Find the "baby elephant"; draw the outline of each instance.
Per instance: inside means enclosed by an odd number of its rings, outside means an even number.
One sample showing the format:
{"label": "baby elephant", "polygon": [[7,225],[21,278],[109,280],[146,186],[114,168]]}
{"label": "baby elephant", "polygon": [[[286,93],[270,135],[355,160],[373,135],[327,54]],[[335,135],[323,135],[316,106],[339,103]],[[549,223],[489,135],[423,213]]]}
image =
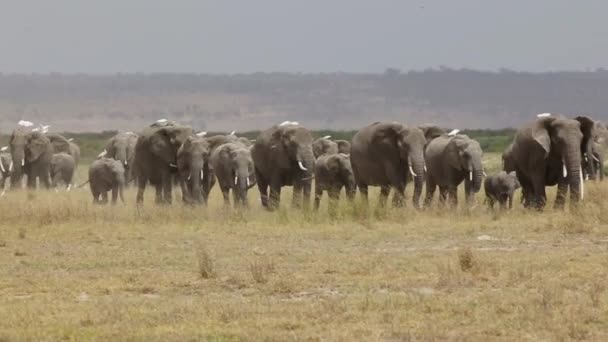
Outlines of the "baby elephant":
{"label": "baby elephant", "polygon": [[330,212],[332,211],[336,203],[339,199],[341,189],[344,187],[346,192],[347,197],[350,201],[354,198],[356,190],[356,185],[349,157],[345,154],[338,153],[334,154],[323,154],[315,161],[315,210],[319,210],[320,201],[324,190],[328,192]]}
{"label": "baby elephant", "polygon": [[512,209],[513,193],[521,186],[514,171],[509,173],[502,171],[498,173],[487,177],[484,182],[484,187],[486,195],[486,200],[490,208],[493,209],[494,203],[498,202],[500,206],[500,209],[505,209],[508,201],[508,208]]}
{"label": "baby elephant", "polygon": [[118,195],[120,195],[120,199],[124,204],[123,190],[125,182],[125,168],[119,160],[108,158],[102,158],[94,161],[89,168],[89,179],[90,187],[93,197],[93,204],[106,204],[108,201],[107,192],[111,190],[112,192],[112,204],[116,204]]}
{"label": "baby elephant", "polygon": [[229,206],[229,191],[232,190],[235,207],[247,207],[247,193],[248,189],[255,185],[255,180],[254,167],[249,147],[237,142],[238,143],[226,143],[217,147],[210,157],[210,163],[219,185],[223,194],[225,204]]}
{"label": "baby elephant", "polygon": [[52,187],[56,189],[62,183],[67,187],[67,191],[70,191],[72,186],[74,174],[76,163],[74,157],[67,153],[62,152],[60,153],[53,154],[51,161],[50,168],[50,174]]}

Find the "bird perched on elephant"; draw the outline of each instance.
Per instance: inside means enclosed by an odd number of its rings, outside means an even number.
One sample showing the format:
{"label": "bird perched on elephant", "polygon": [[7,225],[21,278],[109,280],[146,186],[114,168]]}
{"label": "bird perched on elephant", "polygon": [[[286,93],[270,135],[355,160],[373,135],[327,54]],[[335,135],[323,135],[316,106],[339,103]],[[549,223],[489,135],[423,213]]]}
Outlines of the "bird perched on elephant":
{"label": "bird perched on elephant", "polygon": [[486,197],[486,202],[491,209],[493,209],[495,203],[498,202],[501,210],[507,208],[512,209],[513,196],[515,191],[521,187],[514,171],[508,173],[504,171],[501,171],[496,174],[488,176],[484,181],[484,189]]}
{"label": "bird perched on elephant", "polygon": [[317,158],[322,155],[327,153],[328,154],[335,154],[339,153],[339,147],[337,143],[331,140],[330,141],[331,136],[325,136],[314,140],[312,145],[314,157]]}
{"label": "bird perched on elephant", "polygon": [[392,205],[399,206],[403,205],[404,195],[407,182],[407,176],[408,170],[414,177],[414,190],[413,203],[415,207],[419,207],[419,201],[423,186],[425,170],[424,157],[424,147],[426,143],[424,131],[417,127],[409,127],[399,123],[376,122],[356,132],[352,140],[350,159],[356,182],[362,196],[367,202],[368,192],[368,186],[381,186],[380,205],[384,206],[389,195],[391,187],[395,192]]}
{"label": "bird perched on elephant", "polygon": [[56,189],[61,184],[65,185],[68,191],[70,191],[72,187],[75,168],[75,160],[73,156],[67,153],[62,152],[53,154],[51,160],[50,171],[51,183],[52,187]]}
{"label": "bird perched on elephant", "polygon": [[[292,206],[299,207],[303,203],[305,208],[309,206],[314,166],[314,156],[312,146],[313,139],[309,130],[294,122],[287,121],[261,132],[253,146],[251,152],[255,168],[256,179],[261,198],[262,205],[271,210],[275,209],[279,206],[281,186],[293,186],[293,197]],[[268,197],[268,189],[270,189],[270,194]]]}
{"label": "bird perched on elephant", "polygon": [[158,204],[168,204],[172,203],[172,173],[177,170],[177,151],[181,146],[192,134],[192,128],[185,126],[165,126],[161,127],[146,127],[138,137],[135,148],[135,158],[133,164],[135,174],[138,184],[138,189],[136,201],[139,204],[143,203],[143,198],[146,185],[149,181],[155,188],[156,192],[155,202]]}
{"label": "bird perched on elephant", "polygon": [[250,149],[246,146],[238,142],[223,144],[216,148],[210,157],[210,164],[215,175],[223,195],[225,204],[230,205],[229,192],[232,190],[234,207],[248,207],[247,196],[248,189],[255,185],[255,171]]}
{"label": "bird perched on elephant", "polygon": [[103,152],[99,154],[98,158],[105,157],[115,159],[121,162],[125,170],[125,186],[127,186],[130,182],[134,180],[133,164],[135,157],[135,146],[137,142],[138,134],[131,132],[119,132],[111,138],[107,142]]}
{"label": "bird perched on elephant", "polygon": [[207,203],[209,188],[203,186],[206,179],[208,183],[210,177],[214,177],[210,173],[208,164],[209,160],[210,150],[208,141],[204,137],[196,136],[190,136],[186,140],[178,150],[177,155],[178,176],[182,192],[182,198],[184,203],[191,204],[200,204]]}
{"label": "bird perched on elephant", "polygon": [[356,192],[356,186],[355,179],[351,164],[348,155],[340,153],[324,153],[316,159],[314,171],[315,179],[315,193],[314,206],[315,210],[319,210],[320,201],[325,190],[328,194],[329,200],[329,207],[330,213],[334,211],[335,205],[339,199],[342,188],[344,188],[346,193],[347,198],[351,201],[353,200]]}
{"label": "bird perched on elephant", "polygon": [[12,165],[12,159],[10,154],[8,150],[8,146],[5,146],[0,149],[0,196],[4,195],[7,184],[6,180],[7,181],[10,177]]}
{"label": "bird perched on elephant", "polygon": [[11,171],[11,189],[17,189],[21,187],[22,176],[27,176],[27,186],[31,189],[35,189],[38,179],[43,187],[48,189],[50,186],[50,164],[53,153],[53,147],[48,137],[42,132],[34,132],[26,127],[20,127],[13,131],[9,140],[12,162],[10,169]]}
{"label": "bird perched on elephant", "polygon": [[431,140],[428,144],[425,150],[425,158],[427,169],[426,188],[425,207],[430,206],[436,189],[438,186],[440,191],[440,203],[444,204],[446,199],[449,197],[451,206],[456,208],[457,202],[457,186],[464,181],[465,185],[465,195],[467,204],[471,205],[473,201],[475,193],[479,192],[484,174],[482,163],[482,150],[479,143],[465,135],[461,134],[457,134],[458,130],[454,130],[448,134],[444,134]]}
{"label": "bird perched on elephant", "polygon": [[124,203],[123,191],[125,182],[125,172],[123,164],[118,160],[102,157],[102,158],[94,160],[89,169],[89,182],[94,204],[107,204],[108,200],[108,192],[111,190],[112,196],[111,204],[116,204],[119,195],[122,202]]}
{"label": "bird perched on elephant", "polygon": [[[584,186],[582,170],[583,153],[592,155],[594,120],[581,115],[573,119],[549,114],[540,114],[535,120],[525,125],[517,131],[513,143],[512,154],[517,176],[526,197],[525,204],[540,209],[544,208],[546,201],[546,186],[558,185],[555,207],[563,208],[568,190],[569,188],[571,204],[575,204],[584,197]],[[594,174],[593,163],[590,172]]]}

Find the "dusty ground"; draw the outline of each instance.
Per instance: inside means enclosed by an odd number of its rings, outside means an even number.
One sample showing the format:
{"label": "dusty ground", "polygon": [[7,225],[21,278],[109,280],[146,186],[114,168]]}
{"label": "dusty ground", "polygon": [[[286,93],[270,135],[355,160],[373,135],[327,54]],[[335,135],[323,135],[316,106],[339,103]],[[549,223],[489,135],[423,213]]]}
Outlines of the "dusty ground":
{"label": "dusty ground", "polygon": [[283,208],[274,214],[260,210],[256,191],[252,191],[252,209],[243,213],[222,209],[219,193],[214,193],[210,208],[189,209],[175,203],[172,207],[155,207],[148,198],[143,210],[134,210],[134,191],[128,191],[127,206],[97,207],[91,205],[88,191],[61,193],[10,193],[0,201],[0,341],[27,340],[277,340],[347,341],[404,340],[608,340],[608,205],[604,200],[608,192],[608,185],[589,185],[586,202],[578,210],[534,212],[518,209],[506,214],[490,213],[480,205],[469,212],[463,208],[453,212],[435,209],[420,212],[411,208],[382,210],[343,206],[337,218],[329,218],[325,205],[318,215],[289,209],[289,193],[283,193]]}

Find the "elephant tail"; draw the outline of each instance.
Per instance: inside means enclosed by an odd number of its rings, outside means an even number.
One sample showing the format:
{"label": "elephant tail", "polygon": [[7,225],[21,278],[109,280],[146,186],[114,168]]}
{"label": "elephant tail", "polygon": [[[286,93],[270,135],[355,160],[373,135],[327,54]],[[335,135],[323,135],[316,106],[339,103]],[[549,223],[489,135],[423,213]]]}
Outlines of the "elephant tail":
{"label": "elephant tail", "polygon": [[77,188],[81,188],[83,187],[91,181],[88,179],[86,181],[81,184],[77,186]]}

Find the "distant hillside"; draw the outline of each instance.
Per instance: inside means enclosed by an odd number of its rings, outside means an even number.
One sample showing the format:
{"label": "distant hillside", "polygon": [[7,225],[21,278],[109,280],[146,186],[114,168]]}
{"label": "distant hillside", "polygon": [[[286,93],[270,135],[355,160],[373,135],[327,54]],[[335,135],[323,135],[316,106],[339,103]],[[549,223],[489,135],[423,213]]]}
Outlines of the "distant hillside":
{"label": "distant hillside", "polygon": [[76,132],[98,132],[106,130],[136,130],[157,119],[167,117],[203,130],[258,130],[285,120],[296,120],[313,129],[355,129],[374,121],[393,120],[408,123],[436,123],[445,127],[472,128],[492,128],[515,127],[541,112],[572,114],[585,114],[604,119],[608,118],[608,71],[580,72],[526,73],[508,71],[490,72],[445,69],[403,73],[390,68],[383,74],[349,74],[343,73],[313,74],[261,73],[242,75],[144,74],[122,74],[102,76],[86,75],[0,75],[0,131],[9,132],[20,118],[51,124],[54,130]]}

